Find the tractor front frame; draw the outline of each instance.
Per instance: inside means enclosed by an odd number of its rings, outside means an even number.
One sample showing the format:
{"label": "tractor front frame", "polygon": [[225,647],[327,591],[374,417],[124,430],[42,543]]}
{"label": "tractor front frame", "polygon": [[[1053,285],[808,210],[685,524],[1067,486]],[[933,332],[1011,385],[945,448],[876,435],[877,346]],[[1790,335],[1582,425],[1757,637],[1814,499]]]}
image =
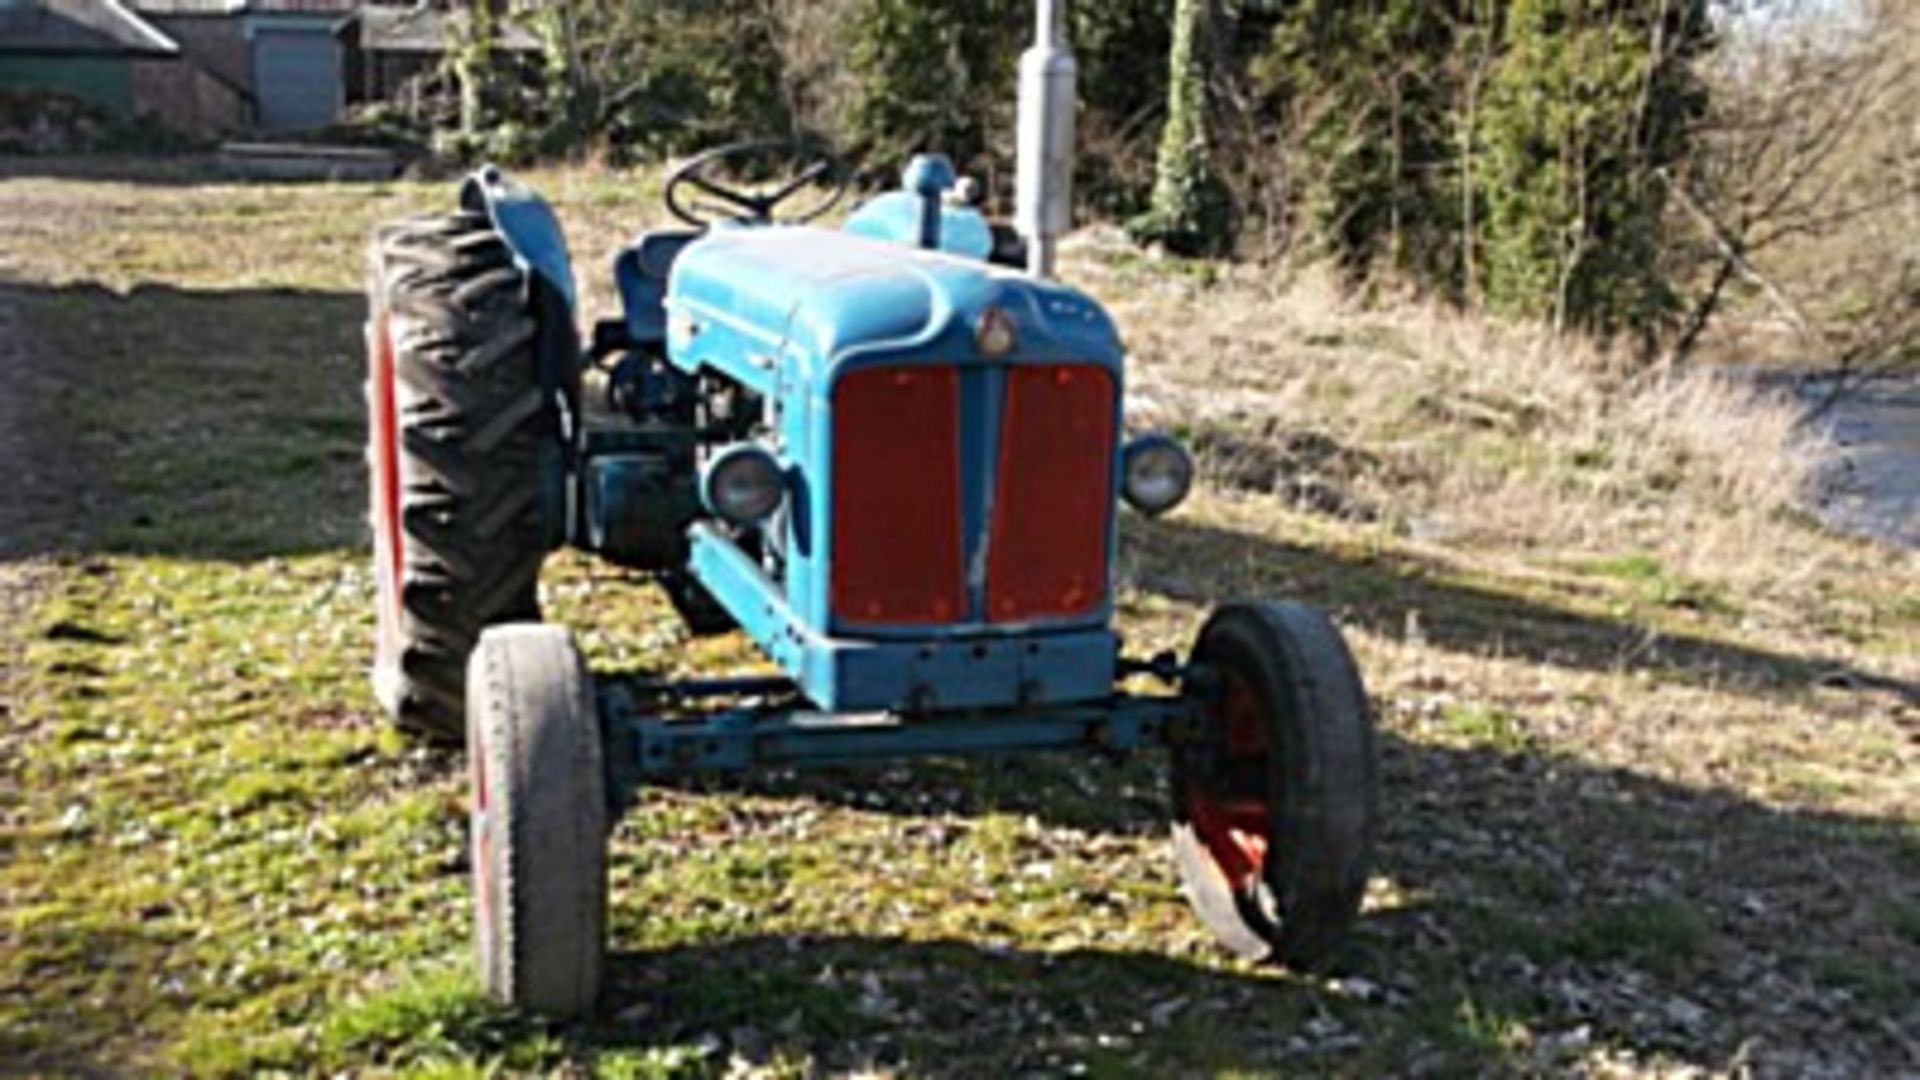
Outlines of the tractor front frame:
{"label": "tractor front frame", "polygon": [[[628,675],[597,678],[597,706],[604,739],[610,796],[621,806],[648,780],[707,772],[739,772],[757,768],[844,765],[922,757],[1080,750],[1113,756],[1164,747],[1193,736],[1199,703],[1186,696],[1118,693],[1099,701],[983,710],[950,710],[908,714],[824,712],[809,706],[785,677],[767,677],[661,684]],[[731,697],[735,703],[698,712],[700,701]]]}

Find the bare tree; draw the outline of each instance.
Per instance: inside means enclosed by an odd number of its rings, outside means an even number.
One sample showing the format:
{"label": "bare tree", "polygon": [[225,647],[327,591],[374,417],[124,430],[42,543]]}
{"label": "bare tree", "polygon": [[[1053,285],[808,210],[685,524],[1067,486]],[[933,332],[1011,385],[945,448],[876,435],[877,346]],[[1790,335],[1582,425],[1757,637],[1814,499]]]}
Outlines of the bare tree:
{"label": "bare tree", "polygon": [[1699,284],[1668,356],[1684,361],[1714,325],[1742,306],[1728,302],[1742,293],[1786,327],[1801,361],[1830,365],[1846,375],[1913,363],[1920,354],[1920,258],[1899,218],[1920,216],[1920,134],[1914,129],[1914,103],[1920,96],[1920,12],[1903,0],[1864,0],[1856,5],[1775,3],[1747,9],[1723,28],[1724,40],[1707,73],[1714,103],[1687,168],[1666,173],[1684,227],[1702,242]]}

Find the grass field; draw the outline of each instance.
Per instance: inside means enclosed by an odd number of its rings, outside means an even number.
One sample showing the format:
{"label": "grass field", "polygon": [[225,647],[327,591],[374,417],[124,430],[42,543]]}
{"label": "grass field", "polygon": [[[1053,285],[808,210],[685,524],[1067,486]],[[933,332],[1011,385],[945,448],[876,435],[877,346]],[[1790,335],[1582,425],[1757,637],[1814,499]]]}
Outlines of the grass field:
{"label": "grass field", "polygon": [[[1135,349],[1136,407],[1202,449],[1208,482],[1190,506],[1159,524],[1127,519],[1120,567],[1124,631],[1140,652],[1183,644],[1215,601],[1280,594],[1328,605],[1352,636],[1382,721],[1385,834],[1364,920],[1333,974],[1312,977],[1245,967],[1214,950],[1185,911],[1164,851],[1159,763],[1030,760],[791,775],[651,790],[614,836],[611,994],[593,1024],[549,1029],[485,1005],[469,977],[460,765],[385,736],[364,680],[372,627],[361,470],[361,248],[374,221],[450,199],[447,185],[224,186],[129,163],[3,162],[0,169],[0,666],[0,1073],[803,1075],[1669,1074],[1858,1075],[1920,1072],[1920,557],[1821,533],[1792,507],[1807,455],[1783,410],[1702,377],[1636,378],[1603,354],[1403,302],[1360,310],[1310,280],[1270,285],[1249,271],[1149,261],[1090,236],[1067,271],[1112,305]],[[737,670],[754,662],[739,640],[686,641],[652,587],[570,556],[552,563],[542,585],[550,616],[576,625],[598,663],[673,673]],[[619,241],[660,218],[649,178],[554,170],[536,178],[560,206],[594,305],[609,303],[603,266]]]}

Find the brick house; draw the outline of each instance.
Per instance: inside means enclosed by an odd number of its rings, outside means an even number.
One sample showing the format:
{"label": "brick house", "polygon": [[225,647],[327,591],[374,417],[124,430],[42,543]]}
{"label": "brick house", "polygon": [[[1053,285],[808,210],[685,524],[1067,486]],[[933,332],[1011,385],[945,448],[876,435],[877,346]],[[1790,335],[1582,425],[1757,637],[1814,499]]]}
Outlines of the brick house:
{"label": "brick house", "polygon": [[58,91],[84,99],[109,114],[128,119],[145,117],[182,134],[205,137],[242,133],[286,134],[321,129],[339,120],[346,98],[338,25],[362,5],[352,0],[0,0],[0,87]]}

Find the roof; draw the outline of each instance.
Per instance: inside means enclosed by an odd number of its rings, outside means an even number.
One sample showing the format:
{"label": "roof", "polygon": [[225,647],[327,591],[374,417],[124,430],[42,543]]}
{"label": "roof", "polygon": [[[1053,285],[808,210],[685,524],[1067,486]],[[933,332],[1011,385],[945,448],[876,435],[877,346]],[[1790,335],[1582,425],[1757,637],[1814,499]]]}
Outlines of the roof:
{"label": "roof", "polygon": [[137,11],[150,15],[207,14],[232,14],[242,12],[246,6],[246,0],[131,0]]}
{"label": "roof", "polygon": [[[435,54],[443,52],[450,35],[459,32],[458,22],[464,21],[465,13],[422,7],[403,8],[368,5],[361,8],[342,22],[342,32],[350,37],[364,50],[372,52]],[[536,51],[541,47],[538,39],[523,27],[506,21],[494,46],[513,51]]]}
{"label": "roof", "polygon": [[167,57],[178,55],[180,49],[176,43],[117,0],[14,0],[0,3],[0,53],[56,55]]}
{"label": "roof", "polygon": [[157,15],[313,14],[330,15],[348,14],[360,5],[360,0],[131,0],[132,7],[143,13]]}

